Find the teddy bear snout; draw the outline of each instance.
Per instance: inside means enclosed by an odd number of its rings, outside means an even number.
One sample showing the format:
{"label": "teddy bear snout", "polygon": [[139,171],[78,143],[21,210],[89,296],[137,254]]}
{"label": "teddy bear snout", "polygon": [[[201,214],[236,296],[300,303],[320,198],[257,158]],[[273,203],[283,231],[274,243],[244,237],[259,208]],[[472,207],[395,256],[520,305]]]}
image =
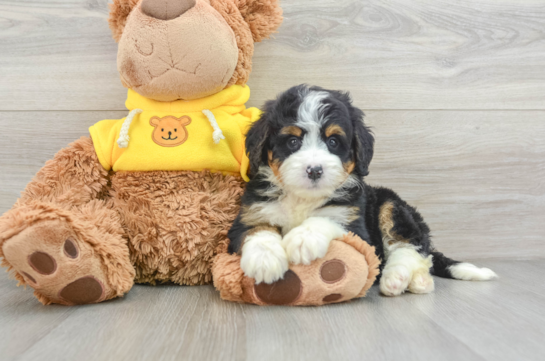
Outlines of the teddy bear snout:
{"label": "teddy bear snout", "polygon": [[161,20],[171,20],[176,18],[182,15],[192,8],[196,5],[196,0],[143,0],[141,5],[141,9],[143,13],[151,17]]}

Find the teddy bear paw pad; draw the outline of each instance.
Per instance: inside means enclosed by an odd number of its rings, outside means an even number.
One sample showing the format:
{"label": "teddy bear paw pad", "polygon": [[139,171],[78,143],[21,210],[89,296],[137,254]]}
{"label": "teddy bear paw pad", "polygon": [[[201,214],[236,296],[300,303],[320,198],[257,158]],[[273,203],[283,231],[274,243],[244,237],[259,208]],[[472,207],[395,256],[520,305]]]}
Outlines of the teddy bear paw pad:
{"label": "teddy bear paw pad", "polygon": [[343,298],[342,294],[331,294],[329,295],[324,297],[323,300],[324,303],[329,303],[333,302],[338,301]]}
{"label": "teddy bear paw pad", "polygon": [[29,256],[28,262],[31,267],[37,272],[42,275],[49,275],[53,274],[56,270],[57,266],[55,259],[48,254],[44,252],[37,251],[33,253]]}
{"label": "teddy bear paw pad", "polygon": [[271,284],[262,283],[255,285],[255,294],[263,303],[274,305],[289,305],[296,301],[300,296],[302,292],[302,286],[300,278],[292,271],[290,270],[285,273],[284,278]]}
{"label": "teddy bear paw pad", "polygon": [[346,274],[346,267],[345,263],[339,260],[335,259],[326,262],[321,266],[320,273],[323,282],[331,284],[338,282],[343,279]]}
{"label": "teddy bear paw pad", "polygon": [[79,251],[75,243],[71,239],[67,239],[64,244],[64,252],[66,256],[70,258],[75,259],[78,257],[79,253]]}
{"label": "teddy bear paw pad", "polygon": [[99,301],[104,296],[104,288],[101,282],[92,276],[88,276],[79,279],[69,284],[62,289],[58,295],[69,303],[77,305],[95,303]]}
{"label": "teddy bear paw pad", "polygon": [[34,286],[37,286],[37,281],[31,276],[29,274],[25,272],[21,272],[21,273],[27,282]]}

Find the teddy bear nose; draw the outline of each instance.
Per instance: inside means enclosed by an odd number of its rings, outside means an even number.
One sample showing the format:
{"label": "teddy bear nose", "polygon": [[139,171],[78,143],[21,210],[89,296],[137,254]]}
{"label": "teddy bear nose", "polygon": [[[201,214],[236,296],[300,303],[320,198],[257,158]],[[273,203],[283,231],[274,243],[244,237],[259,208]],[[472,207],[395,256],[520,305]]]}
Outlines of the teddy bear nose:
{"label": "teddy bear nose", "polygon": [[147,15],[151,17],[162,20],[171,20],[176,18],[180,16],[192,8],[196,5],[196,0],[143,0],[141,6],[142,12]]}

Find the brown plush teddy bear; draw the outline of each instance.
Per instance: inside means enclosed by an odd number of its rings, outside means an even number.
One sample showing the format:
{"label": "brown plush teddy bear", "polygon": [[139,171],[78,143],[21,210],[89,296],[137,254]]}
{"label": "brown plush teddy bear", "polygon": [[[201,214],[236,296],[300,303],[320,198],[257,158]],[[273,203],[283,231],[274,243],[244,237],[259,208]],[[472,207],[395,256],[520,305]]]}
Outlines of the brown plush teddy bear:
{"label": "brown plush teddy bear", "polygon": [[90,128],[91,137],[83,137],[62,150],[39,171],[12,209],[0,218],[0,256],[19,282],[34,288],[36,297],[44,304],[57,303],[68,305],[94,303],[121,296],[130,290],[134,283],[172,282],[187,285],[211,283],[211,264],[215,255],[227,250],[227,232],[239,209],[239,202],[249,164],[244,147],[244,133],[259,116],[258,109],[245,109],[250,94],[246,83],[251,72],[254,44],[271,35],[283,20],[277,0],[113,0],[109,19],[114,38],[119,42],[118,67],[122,82],[129,90],[126,105],[130,112],[125,119],[101,121]]}

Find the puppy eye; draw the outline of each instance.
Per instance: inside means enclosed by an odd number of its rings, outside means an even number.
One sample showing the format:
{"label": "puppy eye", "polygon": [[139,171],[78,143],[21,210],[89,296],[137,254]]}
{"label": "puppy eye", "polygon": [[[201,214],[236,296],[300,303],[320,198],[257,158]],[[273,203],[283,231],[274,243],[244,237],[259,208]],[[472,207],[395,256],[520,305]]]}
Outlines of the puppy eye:
{"label": "puppy eye", "polygon": [[300,139],[296,137],[292,137],[288,139],[288,146],[290,149],[295,150],[299,148],[301,143]]}
{"label": "puppy eye", "polygon": [[335,148],[337,147],[339,143],[338,142],[335,138],[329,138],[328,140],[328,144],[331,148]]}

